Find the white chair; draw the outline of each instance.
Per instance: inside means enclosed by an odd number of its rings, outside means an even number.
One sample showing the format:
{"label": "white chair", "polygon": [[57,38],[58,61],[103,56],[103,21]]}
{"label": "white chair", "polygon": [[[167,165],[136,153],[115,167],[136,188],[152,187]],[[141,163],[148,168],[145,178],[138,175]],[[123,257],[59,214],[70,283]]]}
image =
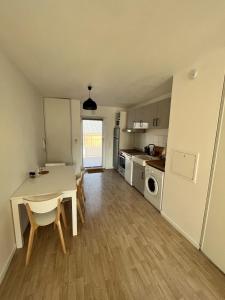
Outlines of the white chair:
{"label": "white chair", "polygon": [[34,234],[39,226],[45,226],[53,223],[57,226],[59,234],[63,252],[66,253],[65,243],[61,226],[60,218],[61,214],[63,219],[65,226],[66,224],[65,214],[63,205],[61,205],[62,197],[62,193],[57,193],[55,194],[51,194],[38,196],[34,196],[24,199],[24,203],[25,203],[28,216],[30,223],[30,230],[28,246],[26,258],[26,265],[29,263],[33,244]]}
{"label": "white chair", "polygon": [[[79,173],[75,173],[77,192],[77,210],[80,217],[81,223],[84,224],[85,220],[85,197],[83,185],[83,180],[85,172],[85,169],[83,168],[81,168]],[[62,204],[62,206],[67,202],[71,200],[71,198],[64,198]]]}
{"label": "white chair", "polygon": [[45,163],[45,167],[58,166],[64,166],[67,164],[65,163]]}
{"label": "white chair", "polygon": [[86,222],[85,221],[84,215],[85,213],[85,199],[83,185],[83,178],[85,173],[85,169],[84,171],[83,169],[79,175],[76,175],[77,191],[77,209],[82,223]]}
{"label": "white chair", "polygon": [[79,214],[82,225],[85,222],[84,217],[84,210],[83,212],[84,208],[83,201],[80,187],[81,183],[81,178],[77,179],[77,210]]}

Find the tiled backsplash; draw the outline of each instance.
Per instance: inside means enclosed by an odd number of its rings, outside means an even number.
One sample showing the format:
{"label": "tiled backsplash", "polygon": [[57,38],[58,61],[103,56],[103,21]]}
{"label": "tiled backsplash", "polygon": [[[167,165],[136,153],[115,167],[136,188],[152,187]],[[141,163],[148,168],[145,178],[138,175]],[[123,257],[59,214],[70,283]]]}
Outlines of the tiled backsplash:
{"label": "tiled backsplash", "polygon": [[138,148],[143,149],[146,145],[150,144],[154,144],[157,146],[165,147],[167,145],[168,129],[150,129],[145,132],[147,133],[135,133],[135,138],[134,143],[136,148]]}

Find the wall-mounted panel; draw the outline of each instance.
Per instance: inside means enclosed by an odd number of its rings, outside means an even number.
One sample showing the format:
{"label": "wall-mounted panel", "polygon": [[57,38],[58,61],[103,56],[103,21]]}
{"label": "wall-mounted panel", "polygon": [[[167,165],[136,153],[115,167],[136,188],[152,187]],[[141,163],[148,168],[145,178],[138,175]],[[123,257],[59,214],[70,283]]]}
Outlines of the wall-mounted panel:
{"label": "wall-mounted panel", "polygon": [[191,181],[195,181],[196,177],[197,166],[198,156],[199,155],[195,154],[174,150],[173,152],[171,164],[171,171],[175,174],[184,178]]}

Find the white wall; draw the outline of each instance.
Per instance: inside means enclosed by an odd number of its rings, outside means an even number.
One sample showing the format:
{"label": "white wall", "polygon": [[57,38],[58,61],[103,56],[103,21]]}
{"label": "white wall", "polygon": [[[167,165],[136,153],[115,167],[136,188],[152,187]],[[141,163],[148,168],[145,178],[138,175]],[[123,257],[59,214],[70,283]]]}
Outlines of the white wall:
{"label": "white wall", "polygon": [[[170,122],[170,128],[168,137],[167,152],[167,158],[164,189],[163,208],[162,214],[169,220],[197,247],[199,246],[206,200],[216,132],[221,96],[224,74],[224,49],[201,59],[191,66],[180,72],[174,76],[172,94]],[[199,153],[199,163],[197,173],[197,179],[196,183],[187,180],[175,174],[171,170],[171,165],[173,150],[179,150],[194,153]],[[194,80],[190,78],[190,71],[194,68],[198,69],[198,77]]]}
{"label": "white wall", "polygon": [[121,109],[120,114],[120,139],[119,148],[122,149],[130,149],[134,147],[134,135],[133,133],[129,133],[126,131],[127,127],[127,111],[122,111]]}
{"label": "white wall", "polygon": [[71,137],[72,133],[71,124],[71,100],[69,99],[45,98],[44,101],[45,128],[46,136],[47,162],[51,163],[52,162],[63,162],[71,164],[72,162],[72,150]]}
{"label": "white wall", "polygon": [[225,240],[224,236],[225,222],[225,203],[224,199],[225,195],[225,183],[224,185],[225,171],[224,157],[225,151],[225,109],[223,101],[222,117],[220,121],[219,132],[217,140],[217,145],[214,160],[215,162],[213,170],[212,183],[210,190],[209,197],[209,207],[207,211],[208,212],[206,220],[205,232],[204,236],[203,241],[202,251],[225,273]]}
{"label": "white wall", "polygon": [[104,162],[104,166],[106,169],[111,168],[113,168],[113,129],[115,125],[115,113],[121,110],[121,109],[116,107],[98,106],[97,110],[95,111],[90,111],[81,109],[81,117],[101,118],[103,119],[104,133],[103,131],[104,139],[104,156],[103,160]]}
{"label": "white wall", "polygon": [[149,129],[144,133],[135,133],[134,136],[135,136],[134,141],[134,146],[139,149],[142,149],[149,144],[153,144],[157,145],[155,146],[166,147],[167,143],[168,133],[168,129]]}
{"label": "white wall", "polygon": [[8,60],[1,52],[0,54],[0,102],[1,106],[0,111],[0,135],[1,139],[0,154],[0,177],[1,181],[0,196],[0,283],[2,279],[15,249],[14,231],[11,210],[10,197],[16,189],[20,186],[27,176],[30,170],[36,170],[37,166],[44,163],[45,157],[45,153],[42,147],[42,139],[44,136],[43,123],[43,103],[39,95],[23,76]]}

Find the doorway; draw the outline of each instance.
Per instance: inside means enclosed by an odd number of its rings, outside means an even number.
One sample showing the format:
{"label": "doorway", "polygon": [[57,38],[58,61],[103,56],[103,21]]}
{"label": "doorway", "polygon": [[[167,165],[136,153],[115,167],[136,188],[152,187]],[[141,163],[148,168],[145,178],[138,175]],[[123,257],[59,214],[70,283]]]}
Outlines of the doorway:
{"label": "doorway", "polygon": [[82,153],[83,167],[88,168],[102,167],[103,165],[103,120],[99,119],[98,120],[94,119],[83,119],[82,122],[82,132],[83,146]]}

